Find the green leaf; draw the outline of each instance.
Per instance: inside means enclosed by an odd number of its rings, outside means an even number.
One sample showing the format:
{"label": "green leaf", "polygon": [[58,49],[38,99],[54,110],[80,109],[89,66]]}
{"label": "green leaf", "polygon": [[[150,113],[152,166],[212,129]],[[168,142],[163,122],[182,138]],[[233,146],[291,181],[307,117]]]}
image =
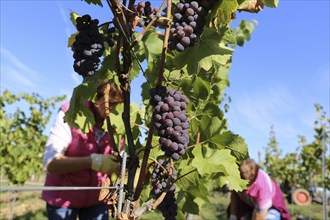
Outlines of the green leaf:
{"label": "green leaf", "polygon": [[240,173],[238,169],[238,165],[236,163],[236,159],[230,154],[230,150],[227,149],[219,150],[206,149],[208,156],[204,156],[202,152],[202,148],[196,146],[193,150],[194,158],[191,163],[193,167],[197,168],[198,172],[203,175],[203,174],[222,173],[233,189],[238,190],[243,190],[246,185],[247,181],[240,179]]}
{"label": "green leaf", "polygon": [[197,203],[195,201],[194,203],[194,198],[193,196],[189,194],[185,194],[185,198],[186,198],[185,202],[182,208],[182,211],[188,213],[195,214],[199,214],[199,207]]}
{"label": "green leaf", "polygon": [[189,165],[189,161],[187,160],[183,160],[179,165],[177,169],[178,169],[178,178],[176,182],[176,184],[179,188],[183,190],[187,190],[192,186],[197,187],[200,181],[200,177],[198,175],[197,170]]}
{"label": "green leaf", "polygon": [[71,10],[70,16],[70,20],[75,27],[76,27],[76,20],[79,16],[80,18],[80,15],[72,11]]}
{"label": "green leaf", "polygon": [[190,75],[198,73],[202,67],[206,71],[211,68],[214,62],[224,65],[228,63],[232,55],[233,50],[223,45],[222,46],[221,37],[217,32],[212,29],[208,28],[204,28],[203,35],[202,33],[200,40],[193,46],[195,47],[188,48],[183,52],[182,52],[175,57],[174,60],[175,65],[180,69],[187,65],[187,70]]}
{"label": "green leaf", "polygon": [[237,1],[221,1],[221,3],[217,11],[216,15],[217,19],[216,22],[218,25],[223,24],[227,24],[231,22],[232,18],[232,14],[235,13],[236,9],[237,9],[238,5]]}
{"label": "green leaf", "polygon": [[215,117],[207,115],[203,115],[200,122],[201,140],[202,141],[207,140],[212,138],[212,136],[217,135],[220,133],[224,126],[223,122],[220,118],[215,116]]}
{"label": "green leaf", "polygon": [[84,0],[86,3],[91,4],[91,3],[95,5],[99,5],[99,6],[103,7],[102,1],[100,0]]}
{"label": "green leaf", "polygon": [[223,147],[227,149],[231,150],[231,154],[236,157],[236,158],[240,163],[244,160],[249,158],[249,155],[247,145],[244,139],[238,135],[234,134],[230,131],[226,131],[226,132],[214,136],[210,138],[210,141],[217,145],[220,145],[223,149]]}
{"label": "green leaf", "polygon": [[279,0],[263,0],[264,3],[267,7],[276,8],[278,7]]}
{"label": "green leaf", "polygon": [[100,70],[98,72],[100,80],[112,79],[115,78],[116,74],[115,66],[116,60],[115,53],[112,52],[103,59]]}
{"label": "green leaf", "polygon": [[99,85],[91,80],[83,83],[79,85],[75,88],[74,89],[70,102],[70,106],[69,110],[65,113],[65,117],[64,118],[65,120],[70,126],[81,129],[83,133],[87,133],[91,128],[95,122],[93,113],[91,112],[86,104],[87,99],[88,100],[93,100],[94,97],[96,93],[96,87]]}
{"label": "green leaf", "polygon": [[208,82],[197,76],[194,80],[193,83],[193,89],[196,94],[198,94],[200,99],[205,99],[209,96],[209,92],[210,88],[209,82]]}
{"label": "green leaf", "polygon": [[159,59],[162,52],[162,48],[163,42],[161,38],[159,36],[154,30],[152,27],[145,35],[143,39],[144,39],[143,44],[144,42],[145,54],[147,58],[148,62],[149,63]]}

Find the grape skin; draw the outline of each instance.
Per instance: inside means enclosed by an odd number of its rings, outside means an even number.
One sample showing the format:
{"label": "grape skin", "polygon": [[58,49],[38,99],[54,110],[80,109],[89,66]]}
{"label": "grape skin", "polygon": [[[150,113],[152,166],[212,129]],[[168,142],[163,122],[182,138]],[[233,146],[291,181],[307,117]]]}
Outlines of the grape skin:
{"label": "grape skin", "polygon": [[[176,89],[169,90],[165,87],[162,86],[155,89],[151,89],[150,92],[153,96],[151,97],[150,102],[154,107],[154,125],[158,132],[159,137],[160,135],[159,141],[161,148],[165,153],[166,156],[171,158],[176,161],[183,155],[182,150],[188,146],[189,140],[189,130],[188,132],[189,125],[186,114],[186,107],[190,100],[180,91]],[[179,148],[180,143],[183,147]]]}
{"label": "grape skin", "polygon": [[173,8],[173,27],[170,32],[169,45],[169,50],[177,50],[179,53],[185,50],[189,47],[194,46],[202,32],[205,25],[206,17],[208,13],[212,7],[215,0],[180,0]]}

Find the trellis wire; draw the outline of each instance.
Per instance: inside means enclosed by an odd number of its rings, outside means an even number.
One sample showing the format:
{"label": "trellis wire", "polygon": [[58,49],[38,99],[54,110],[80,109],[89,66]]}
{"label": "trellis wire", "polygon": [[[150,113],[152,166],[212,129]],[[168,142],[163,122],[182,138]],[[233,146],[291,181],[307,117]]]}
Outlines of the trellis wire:
{"label": "trellis wire", "polygon": [[119,187],[115,186],[111,186],[93,187],[83,187],[79,186],[75,187],[69,187],[45,186],[0,186],[0,191],[51,191],[70,190],[90,190],[109,189],[116,189]]}

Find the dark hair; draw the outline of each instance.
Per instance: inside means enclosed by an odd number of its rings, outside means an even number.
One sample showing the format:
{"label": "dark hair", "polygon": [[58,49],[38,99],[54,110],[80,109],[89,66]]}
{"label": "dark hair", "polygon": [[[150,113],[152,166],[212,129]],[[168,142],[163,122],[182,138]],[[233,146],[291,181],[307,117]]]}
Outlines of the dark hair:
{"label": "dark hair", "polygon": [[97,91],[96,100],[98,100],[104,96],[104,91],[108,85],[110,86],[109,91],[109,103],[111,104],[115,104],[122,103],[123,101],[123,95],[122,90],[118,87],[116,83],[107,81],[103,81],[97,88]]}
{"label": "dark hair", "polygon": [[243,166],[245,166],[249,168],[251,173],[251,178],[249,180],[249,185],[253,183],[256,180],[259,168],[258,164],[252,159],[249,159],[245,160],[241,163],[240,168]]}

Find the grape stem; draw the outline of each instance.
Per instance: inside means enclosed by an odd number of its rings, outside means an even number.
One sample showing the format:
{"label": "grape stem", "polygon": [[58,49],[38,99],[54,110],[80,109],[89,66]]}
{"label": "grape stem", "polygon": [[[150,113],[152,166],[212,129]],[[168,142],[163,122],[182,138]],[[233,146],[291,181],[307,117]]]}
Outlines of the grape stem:
{"label": "grape stem", "polygon": [[[122,10],[122,6],[119,0],[107,0],[108,5],[114,16],[114,24],[117,28],[119,30],[120,36],[117,46],[117,53],[116,68],[119,79],[121,85],[120,88],[122,89],[124,101],[124,110],[122,116],[125,128],[127,139],[128,145],[128,149],[130,161],[128,172],[127,191],[126,196],[130,201],[134,193],[133,190],[134,186],[134,180],[139,161],[138,161],[135,149],[132,132],[130,124],[130,90],[129,73],[132,65],[131,52],[129,49],[130,42],[129,39],[132,35],[132,31],[128,28],[129,24],[127,23],[124,11]],[[123,61],[122,70],[120,67],[120,52],[122,52],[122,57]],[[120,50],[121,40],[124,39],[122,51]]]}
{"label": "grape stem", "polygon": [[192,173],[198,170],[197,169],[197,168],[194,169],[178,177],[173,183],[177,182],[178,180],[190,174],[191,173]]}
{"label": "grape stem", "polygon": [[[188,175],[193,172],[197,171],[197,168],[194,169],[180,176],[175,180],[173,184],[180,179],[187,175]],[[195,146],[199,144],[201,144],[204,142],[200,143],[200,132],[197,133],[196,144],[191,146],[191,147]]]}
{"label": "grape stem", "polygon": [[158,11],[157,12],[156,16],[153,18],[152,19],[150,22],[143,30],[139,35],[134,41],[130,47],[130,49],[134,48],[137,44],[138,43],[141,41],[146,32],[150,29],[154,22],[158,20],[160,15],[160,13],[163,9],[164,5],[165,7],[165,2],[168,0],[164,0],[161,5]]}
{"label": "grape stem", "polygon": [[104,102],[104,107],[106,116],[107,128],[110,140],[110,143],[115,152],[118,154],[117,156],[120,162],[121,160],[121,159],[118,148],[114,140],[114,130],[112,126],[111,127],[110,113],[109,98],[110,90],[110,86],[108,81],[104,87],[103,91],[105,103]]}
{"label": "grape stem", "polygon": [[107,21],[109,22],[105,22],[99,25],[98,26],[99,29],[101,27],[107,25],[114,23],[111,21]]}
{"label": "grape stem", "polygon": [[168,47],[168,41],[170,33],[171,23],[171,16],[172,0],[168,0],[167,11],[166,13],[168,20],[165,31],[162,54],[161,58],[159,71],[157,85],[161,85],[161,84],[163,80],[163,75],[165,67],[166,54]]}
{"label": "grape stem", "polygon": [[[141,169],[134,197],[134,201],[135,200],[139,199],[140,196],[145,182],[146,174],[145,176],[147,164],[150,152],[152,145],[151,146],[153,136],[154,126],[154,117],[155,113],[153,112],[150,124],[149,125],[149,129],[146,146],[142,162]],[[172,0],[167,0],[167,15],[168,21],[167,26],[165,30],[165,38],[164,38],[162,54],[157,84],[160,85],[163,79],[163,74],[165,66],[165,62],[167,47],[171,24],[170,20],[171,14]]]}

